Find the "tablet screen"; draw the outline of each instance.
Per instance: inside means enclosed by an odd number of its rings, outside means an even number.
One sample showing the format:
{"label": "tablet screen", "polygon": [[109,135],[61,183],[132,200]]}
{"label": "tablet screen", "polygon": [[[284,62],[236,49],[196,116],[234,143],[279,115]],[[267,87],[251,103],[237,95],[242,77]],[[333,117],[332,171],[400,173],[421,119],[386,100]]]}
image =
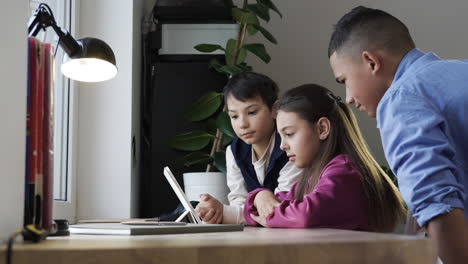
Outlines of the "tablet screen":
{"label": "tablet screen", "polygon": [[164,174],[178,198],[186,210],[192,215],[194,220],[196,221],[194,222],[201,225],[202,221],[196,214],[194,209],[190,203],[187,197],[178,183],[171,171],[168,167],[164,167]]}

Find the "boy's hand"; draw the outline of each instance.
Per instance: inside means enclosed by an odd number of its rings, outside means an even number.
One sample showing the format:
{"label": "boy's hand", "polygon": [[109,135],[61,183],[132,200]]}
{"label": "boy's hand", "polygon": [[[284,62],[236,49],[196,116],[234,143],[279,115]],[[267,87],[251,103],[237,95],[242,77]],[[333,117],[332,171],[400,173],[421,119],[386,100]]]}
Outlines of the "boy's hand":
{"label": "boy's hand", "polygon": [[223,217],[223,204],[219,202],[219,201],[208,194],[201,194],[200,196],[201,200],[195,209],[195,211],[200,218],[206,223],[211,224],[218,224],[222,223]]}
{"label": "boy's hand", "polygon": [[[272,192],[267,190],[263,190],[256,194],[254,201],[254,206],[255,206],[260,217],[263,218],[266,222],[266,218],[272,214],[274,210],[280,203]],[[255,218],[253,219],[258,222]]]}

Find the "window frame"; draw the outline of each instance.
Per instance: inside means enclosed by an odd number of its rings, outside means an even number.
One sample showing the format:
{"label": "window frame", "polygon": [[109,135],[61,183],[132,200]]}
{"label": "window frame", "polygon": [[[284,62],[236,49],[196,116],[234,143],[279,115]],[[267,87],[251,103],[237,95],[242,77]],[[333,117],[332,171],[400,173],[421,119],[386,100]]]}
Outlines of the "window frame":
{"label": "window frame", "polygon": [[[77,135],[76,131],[77,109],[78,104],[76,103],[77,93],[77,89],[75,89],[75,83],[61,74],[62,73],[58,73],[62,78],[62,84],[66,91],[63,95],[63,98],[68,97],[68,104],[62,108],[63,113],[67,113],[67,117],[62,122],[61,138],[64,141],[61,149],[60,172],[66,175],[66,183],[61,187],[65,188],[65,200],[54,199],[53,219],[66,219],[71,223],[76,223],[76,171],[75,167],[76,151],[76,139]],[[65,0],[64,3],[65,12],[69,14],[64,16],[66,21],[65,28],[71,33],[72,37],[76,35],[78,22],[77,19],[78,1],[70,0]],[[56,58],[57,62],[61,64],[62,58]]]}
{"label": "window frame", "polygon": [[[71,223],[76,223],[76,190],[75,169],[74,165],[76,144],[76,123],[77,107],[76,98],[78,98],[74,82],[62,75],[59,69],[63,58],[63,50],[57,46],[58,37],[52,29],[48,28],[46,33],[40,33],[43,35],[38,35],[39,39],[46,39],[54,45],[56,50],[55,66],[54,98],[54,122],[54,184],[53,219],[66,219]],[[50,6],[59,27],[68,31],[74,36],[77,31],[76,25],[78,25],[77,17],[78,1],[70,0],[29,0],[31,7],[38,5],[40,3],[45,3]],[[56,175],[62,175],[58,182]]]}

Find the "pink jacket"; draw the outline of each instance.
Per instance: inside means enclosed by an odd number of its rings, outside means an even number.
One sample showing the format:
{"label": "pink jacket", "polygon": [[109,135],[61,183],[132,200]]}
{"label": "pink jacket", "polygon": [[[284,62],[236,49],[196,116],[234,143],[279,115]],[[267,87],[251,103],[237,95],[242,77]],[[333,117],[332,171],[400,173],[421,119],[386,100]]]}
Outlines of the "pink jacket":
{"label": "pink jacket", "polygon": [[[342,154],[332,159],[324,168],[315,187],[312,192],[304,195],[302,200],[298,200],[294,199],[294,194],[297,187],[297,182],[289,192],[280,192],[275,195],[282,202],[267,219],[267,226],[272,227],[303,228],[330,228],[372,231],[369,225],[367,202],[360,173],[348,155]],[[259,215],[253,204],[254,199],[257,193],[265,189],[256,189],[248,194],[245,204],[244,211],[244,215],[247,225],[259,225],[250,216],[250,214]]]}

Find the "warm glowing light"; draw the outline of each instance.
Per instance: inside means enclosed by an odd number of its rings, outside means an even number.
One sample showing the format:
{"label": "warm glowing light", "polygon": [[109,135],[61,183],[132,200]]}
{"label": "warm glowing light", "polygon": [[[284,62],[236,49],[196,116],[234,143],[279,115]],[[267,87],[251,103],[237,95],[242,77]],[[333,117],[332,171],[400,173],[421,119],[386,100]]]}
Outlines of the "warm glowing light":
{"label": "warm glowing light", "polygon": [[117,73],[117,67],[111,63],[107,61],[95,58],[84,58],[82,59],[71,59],[64,62],[61,66],[61,70],[63,74],[69,78],[77,81],[88,82],[99,82],[108,80],[113,78]]}

